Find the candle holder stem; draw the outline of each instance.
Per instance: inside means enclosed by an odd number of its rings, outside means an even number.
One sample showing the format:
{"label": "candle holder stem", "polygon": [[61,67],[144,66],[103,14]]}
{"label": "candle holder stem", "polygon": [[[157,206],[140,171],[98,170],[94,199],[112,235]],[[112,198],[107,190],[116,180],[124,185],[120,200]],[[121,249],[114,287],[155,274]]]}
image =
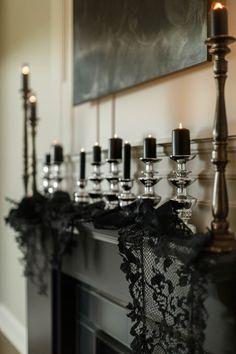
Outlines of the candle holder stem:
{"label": "candle holder stem", "polygon": [[49,190],[49,194],[52,194],[56,192],[61,190],[61,186],[63,179],[61,169],[61,164],[59,163],[55,163],[50,166],[50,170],[49,183],[50,181],[48,192]]}
{"label": "candle holder stem", "polygon": [[180,203],[183,206],[177,210],[178,217],[183,221],[190,230],[194,233],[196,232],[196,227],[190,223],[190,221],[192,214],[192,208],[196,205],[197,199],[187,193],[187,189],[191,184],[195,182],[196,178],[193,178],[189,176],[191,172],[186,169],[186,163],[196,157],[193,155],[187,155],[185,156],[171,156],[169,157],[177,163],[177,170],[173,171],[168,180],[171,183],[176,187],[176,195],[171,199]]}
{"label": "candle holder stem", "polygon": [[37,192],[37,167],[36,148],[36,141],[37,125],[38,119],[36,118],[30,118],[31,127],[32,145],[32,191],[34,196]]}
{"label": "candle holder stem", "polygon": [[142,171],[141,176],[140,178],[139,176],[139,180],[144,186],[144,192],[143,194],[138,196],[139,199],[143,199],[144,200],[149,199],[153,201],[153,205],[156,207],[159,203],[161,199],[159,195],[155,193],[155,186],[162,178],[157,177],[158,173],[154,170],[154,164],[160,161],[161,161],[161,159],[151,158],[141,158],[140,160],[145,163],[145,171]]}
{"label": "candle holder stem", "polygon": [[103,197],[102,191],[101,188],[101,182],[102,182],[104,178],[102,177],[101,170],[101,163],[92,163],[93,169],[93,171],[89,179],[93,184],[93,187],[91,191],[89,192],[90,202],[93,203],[97,202],[102,201]]}
{"label": "candle holder stem", "polygon": [[29,91],[27,90],[28,91],[23,90],[23,117],[24,121],[23,126],[24,135],[23,136],[23,162],[24,160],[23,166],[24,164],[23,173],[23,179],[24,193],[27,197],[28,193],[29,174],[28,161],[28,99]]}
{"label": "candle holder stem", "polygon": [[227,154],[228,132],[227,119],[225,103],[225,85],[227,77],[228,68],[228,64],[225,58],[230,51],[229,45],[235,41],[235,38],[227,35],[220,35],[206,39],[206,43],[209,49],[209,53],[213,56],[214,64],[214,75],[216,82],[216,92],[217,94],[215,116],[213,130],[213,142],[212,161],[215,171],[212,204],[212,209],[213,219],[211,223],[211,230],[214,240],[211,249],[217,252],[227,252],[232,250],[236,250],[236,241],[233,233],[229,231],[228,213],[229,209],[228,196],[225,173],[228,160]]}
{"label": "candle holder stem", "polygon": [[89,200],[89,196],[86,190],[87,180],[85,179],[79,179],[77,182],[78,191],[74,193],[74,201],[75,203],[79,203],[88,204]]}
{"label": "candle holder stem", "polygon": [[103,193],[106,203],[106,209],[113,209],[119,206],[119,181],[120,177],[119,166],[120,161],[118,160],[108,159],[107,162],[109,165],[109,173],[106,178],[106,179],[109,183],[109,189],[108,191]]}
{"label": "candle holder stem", "polygon": [[136,197],[131,191],[131,190],[133,186],[133,180],[131,179],[127,179],[121,178],[120,181],[120,183],[122,191],[119,196],[119,203],[120,207],[123,207],[128,205],[132,203],[136,198]]}

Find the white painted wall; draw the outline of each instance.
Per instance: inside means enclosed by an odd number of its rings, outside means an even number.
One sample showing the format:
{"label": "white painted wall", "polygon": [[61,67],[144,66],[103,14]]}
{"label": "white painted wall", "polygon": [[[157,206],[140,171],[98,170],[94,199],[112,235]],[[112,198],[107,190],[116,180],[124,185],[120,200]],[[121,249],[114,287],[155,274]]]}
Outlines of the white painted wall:
{"label": "white painted wall", "polygon": [[[96,140],[96,103],[87,103],[71,109],[72,65],[72,15],[72,0],[0,0],[0,178],[0,198],[1,202],[0,215],[0,304],[10,312],[20,324],[26,325],[25,306],[25,283],[19,261],[20,254],[15,243],[13,231],[5,227],[3,218],[9,210],[9,204],[3,199],[7,196],[19,200],[23,192],[21,180],[22,168],[22,129],[23,125],[20,96],[18,91],[20,86],[20,67],[23,62],[29,62],[32,69],[32,86],[38,94],[39,102],[40,128],[38,138],[38,155],[41,156],[47,149],[51,141],[56,138],[64,143],[67,152],[77,153],[82,146],[89,150]],[[192,131],[192,137],[210,137],[214,112],[215,92],[211,62],[195,68],[140,86],[117,95],[116,104],[116,133],[133,144],[141,144],[143,137],[148,133],[155,135],[160,142],[170,140],[170,131],[181,122]],[[229,58],[229,77],[226,90],[229,130],[230,135],[236,134],[236,106],[235,102],[236,82],[236,44]],[[100,141],[105,149],[112,131],[111,108],[111,97],[101,100],[100,119]],[[230,33],[236,36],[236,25],[235,21],[236,5],[235,0],[228,0],[230,19]]]}

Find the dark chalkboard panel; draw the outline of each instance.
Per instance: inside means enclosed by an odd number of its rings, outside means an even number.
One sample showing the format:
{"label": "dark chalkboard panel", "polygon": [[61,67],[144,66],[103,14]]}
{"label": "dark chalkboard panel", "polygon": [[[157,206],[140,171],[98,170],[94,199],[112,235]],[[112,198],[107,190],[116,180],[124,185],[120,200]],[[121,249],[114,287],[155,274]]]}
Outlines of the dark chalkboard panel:
{"label": "dark chalkboard panel", "polygon": [[207,16],[208,0],[74,0],[74,104],[76,104],[110,94],[133,86],[192,66],[207,61],[207,51],[204,42],[207,36]]}

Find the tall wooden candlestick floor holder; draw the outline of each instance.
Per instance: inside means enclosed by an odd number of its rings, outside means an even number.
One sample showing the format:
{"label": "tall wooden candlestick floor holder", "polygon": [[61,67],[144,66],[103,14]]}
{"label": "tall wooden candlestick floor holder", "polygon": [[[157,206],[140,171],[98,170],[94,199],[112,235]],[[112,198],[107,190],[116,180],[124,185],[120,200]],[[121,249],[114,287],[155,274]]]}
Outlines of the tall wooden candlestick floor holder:
{"label": "tall wooden candlestick floor holder", "polygon": [[93,187],[91,191],[89,191],[90,202],[93,203],[102,201],[103,197],[103,194],[101,188],[101,184],[104,179],[101,172],[101,167],[102,163],[100,162],[94,162],[91,164],[93,168],[93,171],[89,179],[93,184]]}
{"label": "tall wooden candlestick floor holder", "polygon": [[23,90],[25,89],[21,90],[22,94],[23,104],[23,150],[23,175],[22,177],[23,179],[24,193],[27,197],[28,193],[29,174],[28,159],[28,101],[30,90]]}
{"label": "tall wooden candlestick floor holder", "polygon": [[192,214],[192,208],[196,205],[197,199],[187,193],[187,189],[190,185],[196,181],[196,178],[190,177],[191,171],[188,171],[186,167],[186,163],[191,160],[195,158],[196,155],[188,155],[184,156],[170,156],[171,159],[177,163],[177,169],[172,173],[168,179],[168,181],[172,183],[177,189],[176,195],[171,199],[180,203],[184,206],[177,211],[179,217],[194,234],[196,231],[196,227],[189,222],[191,218]]}
{"label": "tall wooden candlestick floor holder", "polygon": [[213,131],[213,140],[212,163],[215,169],[214,184],[212,206],[213,219],[211,225],[211,231],[214,238],[212,246],[209,248],[214,252],[225,252],[236,251],[236,240],[234,234],[229,229],[228,215],[229,207],[227,187],[225,173],[228,160],[227,154],[228,132],[227,119],[225,103],[225,85],[227,77],[228,68],[228,64],[225,58],[230,51],[229,45],[235,42],[235,38],[227,35],[220,35],[206,39],[206,43],[213,58],[214,62],[214,75],[216,82],[216,87],[217,95],[215,117]]}
{"label": "tall wooden candlestick floor holder", "polygon": [[103,193],[106,203],[106,209],[113,209],[119,206],[119,182],[120,176],[119,165],[120,161],[115,159],[108,159],[107,162],[109,165],[109,173],[106,177],[106,179],[109,183],[109,190]]}
{"label": "tall wooden candlestick floor holder", "polygon": [[31,129],[32,147],[32,190],[33,194],[36,194],[37,192],[37,166],[36,147],[36,142],[37,124],[39,119],[36,117],[31,117],[30,119]]}
{"label": "tall wooden candlestick floor holder", "polygon": [[152,200],[154,206],[158,205],[161,199],[161,198],[155,191],[155,186],[162,178],[158,177],[158,173],[154,169],[154,164],[161,161],[161,159],[153,158],[140,158],[140,159],[145,165],[145,170],[141,172],[141,177],[139,177],[139,181],[144,185],[144,192],[143,194],[138,196],[138,198],[144,200],[148,199]]}

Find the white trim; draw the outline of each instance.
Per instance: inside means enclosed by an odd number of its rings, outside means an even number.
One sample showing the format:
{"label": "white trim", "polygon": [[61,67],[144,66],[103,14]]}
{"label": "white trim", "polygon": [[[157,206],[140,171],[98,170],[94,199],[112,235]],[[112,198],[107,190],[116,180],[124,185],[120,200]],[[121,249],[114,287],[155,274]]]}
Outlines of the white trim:
{"label": "white trim", "polygon": [[15,317],[4,305],[0,303],[0,330],[3,334],[15,347],[21,354],[27,354],[27,332],[26,327],[21,324]]}

